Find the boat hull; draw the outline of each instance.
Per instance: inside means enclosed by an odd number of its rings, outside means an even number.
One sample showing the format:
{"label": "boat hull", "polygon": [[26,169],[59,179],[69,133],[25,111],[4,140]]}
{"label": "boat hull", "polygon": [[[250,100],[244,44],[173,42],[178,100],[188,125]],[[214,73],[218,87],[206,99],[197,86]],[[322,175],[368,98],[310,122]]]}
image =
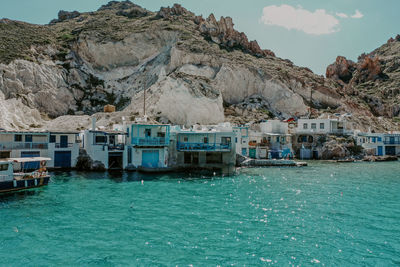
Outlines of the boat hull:
{"label": "boat hull", "polygon": [[19,180],[15,180],[7,181],[0,182],[0,193],[4,193],[22,190],[39,187],[46,185],[47,185],[50,179],[50,176],[46,176],[44,177]]}

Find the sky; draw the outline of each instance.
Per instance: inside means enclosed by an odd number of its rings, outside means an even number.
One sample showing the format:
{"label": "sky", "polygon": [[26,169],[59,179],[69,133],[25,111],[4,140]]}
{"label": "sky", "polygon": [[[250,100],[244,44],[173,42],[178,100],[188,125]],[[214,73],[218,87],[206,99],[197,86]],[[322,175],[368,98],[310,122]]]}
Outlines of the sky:
{"label": "sky", "polygon": [[[198,15],[206,17],[212,12],[218,18],[222,16],[231,16],[237,30],[245,32],[250,40],[257,40],[262,48],[272,50],[278,57],[289,59],[297,65],[309,68],[318,74],[325,74],[326,67],[333,62],[339,54],[355,61],[362,52],[370,52],[383,44],[390,38],[400,33],[400,0],[250,0],[246,1],[240,0],[132,0],[132,2],[152,11],[158,11],[161,6],[171,6],[176,2]],[[51,19],[56,18],[59,10],[87,12],[96,10],[109,0],[1,0],[0,17],[24,21],[37,24],[47,24]]]}

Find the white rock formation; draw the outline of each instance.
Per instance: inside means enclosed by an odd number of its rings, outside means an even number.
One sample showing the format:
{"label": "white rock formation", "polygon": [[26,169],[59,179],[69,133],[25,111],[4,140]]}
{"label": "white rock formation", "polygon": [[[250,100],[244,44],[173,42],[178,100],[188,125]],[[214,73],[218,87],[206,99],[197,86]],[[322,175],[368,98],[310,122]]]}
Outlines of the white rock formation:
{"label": "white rock formation", "polygon": [[32,128],[41,127],[44,123],[39,112],[35,109],[32,109],[24,105],[20,100],[14,99],[5,100],[4,94],[0,90],[0,128],[7,130],[24,129],[28,129]]}

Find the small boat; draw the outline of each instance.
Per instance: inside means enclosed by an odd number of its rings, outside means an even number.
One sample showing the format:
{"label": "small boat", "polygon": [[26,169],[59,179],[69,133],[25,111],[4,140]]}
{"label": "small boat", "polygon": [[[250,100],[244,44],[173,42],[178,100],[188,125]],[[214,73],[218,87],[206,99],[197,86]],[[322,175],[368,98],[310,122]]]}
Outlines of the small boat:
{"label": "small boat", "polygon": [[[46,166],[46,162],[51,160],[50,158],[38,157],[31,157],[29,158],[11,158],[4,161],[0,161],[0,193],[4,193],[38,187],[48,184],[50,177],[47,171]],[[40,168],[29,172],[24,171],[24,169],[30,169],[35,166],[40,161]],[[19,172],[14,172],[14,164],[20,164]]]}

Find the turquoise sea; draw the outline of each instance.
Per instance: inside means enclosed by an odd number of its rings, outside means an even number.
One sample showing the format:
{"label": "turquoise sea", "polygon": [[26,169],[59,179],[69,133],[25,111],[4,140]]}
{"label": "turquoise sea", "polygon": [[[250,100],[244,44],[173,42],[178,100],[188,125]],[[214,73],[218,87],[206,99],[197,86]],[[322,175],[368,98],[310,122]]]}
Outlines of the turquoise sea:
{"label": "turquoise sea", "polygon": [[237,175],[228,177],[181,174],[157,175],[146,175],[135,173],[117,173],[113,174],[68,172],[64,173],[53,173],[52,183],[45,187],[0,197],[0,265],[9,266],[113,266],[117,265],[144,266],[225,266],[229,265],[328,266],[400,266],[400,162],[384,163],[334,163],[312,162],[306,168],[256,168],[239,170]]}

